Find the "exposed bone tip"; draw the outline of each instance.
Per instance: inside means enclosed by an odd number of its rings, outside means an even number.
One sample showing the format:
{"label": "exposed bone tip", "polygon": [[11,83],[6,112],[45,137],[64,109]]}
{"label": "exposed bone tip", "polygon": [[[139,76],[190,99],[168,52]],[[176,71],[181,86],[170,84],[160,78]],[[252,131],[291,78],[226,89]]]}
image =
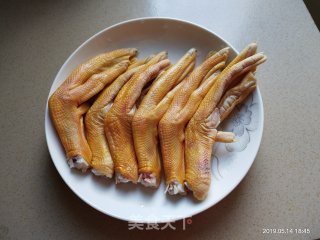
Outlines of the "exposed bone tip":
{"label": "exposed bone tip", "polygon": [[103,172],[97,169],[93,169],[95,168],[91,169],[91,171],[94,175],[99,176],[100,176],[108,178],[112,178],[112,174]]}
{"label": "exposed bone tip", "polygon": [[156,177],[153,173],[149,174],[151,173],[142,173],[139,175],[138,182],[139,184],[140,182],[143,186],[148,187],[157,187],[156,178]]}
{"label": "exposed bone tip", "polygon": [[178,195],[176,194],[185,195],[186,193],[186,192],[182,184],[177,181],[172,181],[174,182],[169,183],[166,188],[165,193],[168,193],[170,195]]}
{"label": "exposed bone tip", "polygon": [[71,158],[67,161],[70,168],[74,168],[83,171],[81,172],[86,172],[89,167],[90,167],[88,163],[86,162],[82,156],[76,156]]}
{"label": "exposed bone tip", "polygon": [[115,182],[116,184],[121,183],[126,183],[131,181],[125,177],[120,173],[116,172],[115,175]]}

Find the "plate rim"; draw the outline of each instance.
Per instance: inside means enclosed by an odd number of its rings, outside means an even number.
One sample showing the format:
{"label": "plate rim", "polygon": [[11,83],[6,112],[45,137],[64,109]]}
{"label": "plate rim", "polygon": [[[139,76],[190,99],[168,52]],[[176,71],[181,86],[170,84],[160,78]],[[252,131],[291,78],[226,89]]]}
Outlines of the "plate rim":
{"label": "plate rim", "polygon": [[[132,221],[132,219],[116,215],[108,212],[91,202],[87,200],[79,194],[77,192],[68,182],[65,178],[60,172],[55,162],[52,157],[52,152],[49,145],[48,136],[48,128],[50,127],[50,119],[48,108],[48,101],[52,93],[53,85],[57,78],[70,60],[81,48],[93,39],[107,31],[129,23],[135,22],[148,21],[148,20],[173,21],[181,23],[190,25],[201,29],[213,35],[218,38],[227,45],[234,50],[236,54],[240,53],[227,41],[219,35],[200,24],[195,23],[187,20],[177,18],[165,17],[142,17],[140,18],[135,18],[123,21],[112,25],[101,30],[90,37],[76,48],[64,62],[55,76],[51,84],[49,92],[46,103],[45,112],[45,128],[46,142],[50,157],[57,171],[63,180],[66,185],[71,189],[74,194],[87,204],[96,210],[104,214],[117,219],[130,222]],[[263,135],[264,127],[264,107],[262,98],[258,85],[255,91],[257,95],[258,100],[260,104],[259,113],[261,117],[260,123],[261,127],[257,129],[258,131],[258,146],[253,155],[253,160],[250,164],[249,168],[240,175],[240,181],[236,184],[228,191],[224,194],[216,201],[211,204],[193,212],[192,216],[196,215],[209,209],[217,204],[227,196],[242,182],[244,178],[248,173],[252,166],[257,156],[258,152],[260,148]],[[170,221],[174,222],[190,216],[181,217],[177,216],[179,217],[170,218]],[[168,222],[168,219],[157,219],[156,223],[161,223]],[[150,221],[139,220],[139,222],[144,223],[150,223]],[[51,127],[55,128],[52,124]]]}

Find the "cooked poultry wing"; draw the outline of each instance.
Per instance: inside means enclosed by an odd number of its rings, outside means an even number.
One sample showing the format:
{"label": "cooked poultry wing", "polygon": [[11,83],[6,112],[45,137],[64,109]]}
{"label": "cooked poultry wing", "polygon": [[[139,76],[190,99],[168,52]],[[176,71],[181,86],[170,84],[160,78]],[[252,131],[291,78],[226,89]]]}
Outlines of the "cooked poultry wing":
{"label": "cooked poultry wing", "polygon": [[131,63],[126,72],[121,75],[115,80],[107,87],[103,91],[95,101],[86,114],[85,118],[85,122],[86,134],[87,140],[92,153],[92,158],[90,164],[92,168],[92,172],[97,175],[105,176],[111,178],[112,178],[114,170],[113,161],[110,153],[109,148],[105,134],[104,127],[105,121],[105,117],[107,113],[111,107],[116,96],[124,84],[138,71],[142,68],[145,63],[149,61],[149,58],[143,60],[139,60],[133,59]]}
{"label": "cooked poultry wing", "polygon": [[[229,47],[221,50],[217,53],[210,56],[188,76],[179,90],[174,97],[167,111],[164,115],[159,124],[159,134],[161,146],[161,150],[167,187],[166,191],[170,194],[184,193],[185,191],[183,185],[185,179],[184,158],[184,131],[186,125],[196,110],[202,99],[215,81],[217,74],[224,65],[229,53]],[[210,71],[211,76],[207,76]]]}
{"label": "cooked poultry wing", "polygon": [[126,182],[130,181],[136,183],[138,179],[138,169],[132,133],[132,122],[133,116],[136,110],[136,104],[139,97],[144,86],[158,76],[158,74],[170,64],[170,60],[166,59],[168,53],[162,52],[154,57],[147,63],[136,73],[133,76],[124,86],[120,91],[115,100],[105,119],[105,132],[114,164],[116,183],[121,182]]}
{"label": "cooked poultry wing", "polygon": [[68,162],[71,168],[77,168],[86,171],[89,166],[88,162],[90,162],[92,154],[85,137],[83,122],[83,116],[87,111],[89,107],[86,102],[92,97],[104,88],[104,86],[112,81],[126,70],[129,64],[129,59],[138,53],[136,49],[129,48],[127,49],[121,49],[99,55],[93,58],[85,63],[78,66],[52,95],[49,100],[48,105],[51,118],[64,148],[65,149]]}
{"label": "cooked poultry wing", "polygon": [[[195,198],[202,201],[207,195],[210,186],[211,178],[211,157],[213,144],[218,140],[221,140],[217,130],[219,123],[228,116],[236,104],[244,100],[247,95],[254,90],[256,83],[255,79],[251,71],[255,71],[256,66],[264,62],[267,58],[261,53],[256,54],[256,44],[250,44],[247,48],[242,51],[220,74],[214,84],[201,102],[196,112],[188,123],[185,134],[185,154],[186,172],[185,185],[192,191]],[[235,81],[239,81],[239,76],[244,76],[242,81],[236,86],[227,91],[228,87],[235,85]]]}
{"label": "cooked poultry wing", "polygon": [[195,64],[196,56],[196,49],[190,49],[176,64],[158,76],[158,77],[154,82],[148,92],[144,97],[140,105],[133,118],[132,127],[135,149],[138,162],[139,182],[146,186],[155,187],[159,186],[161,177],[160,172],[161,168],[160,155],[158,148],[158,123],[166,111],[173,98],[175,93],[181,88],[181,84],[179,84],[192,70]]}

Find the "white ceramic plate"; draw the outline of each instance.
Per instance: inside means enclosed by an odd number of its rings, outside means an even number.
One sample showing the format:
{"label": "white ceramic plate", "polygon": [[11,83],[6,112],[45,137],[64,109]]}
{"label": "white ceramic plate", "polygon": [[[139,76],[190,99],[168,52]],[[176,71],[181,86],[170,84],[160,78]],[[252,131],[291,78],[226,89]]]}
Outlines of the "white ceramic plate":
{"label": "white ceramic plate", "polygon": [[[205,210],[214,205],[231,192],[245,176],[255,159],[261,140],[263,128],[263,111],[262,100],[258,88],[244,104],[235,109],[233,114],[224,125],[224,129],[235,132],[239,141],[233,144],[216,144],[212,167],[212,182],[210,191],[207,198],[201,202],[195,201],[192,197],[168,196],[164,194],[165,188],[163,181],[159,189],[155,190],[132,184],[121,184],[115,185],[114,181],[96,177],[89,173],[83,174],[68,167],[64,151],[49,116],[47,108],[45,115],[45,126],[47,143],[53,162],[64,181],[81,199],[94,208],[106,214],[123,220],[147,222],[163,222],[176,220],[192,216]],[[231,58],[235,56],[237,52],[234,48],[220,37],[206,29],[191,23],[175,19],[159,18],[146,18],[124,22],[105,29],[93,36],[80,46],[65,62],[58,73],[52,85],[49,97],[77,65],[98,54],[109,50],[126,47],[137,47],[140,51],[139,56],[144,57],[163,50],[168,50],[170,61],[175,62],[189,49],[193,47],[198,49],[198,64],[210,50],[218,50],[226,46],[230,46],[232,50]]]}

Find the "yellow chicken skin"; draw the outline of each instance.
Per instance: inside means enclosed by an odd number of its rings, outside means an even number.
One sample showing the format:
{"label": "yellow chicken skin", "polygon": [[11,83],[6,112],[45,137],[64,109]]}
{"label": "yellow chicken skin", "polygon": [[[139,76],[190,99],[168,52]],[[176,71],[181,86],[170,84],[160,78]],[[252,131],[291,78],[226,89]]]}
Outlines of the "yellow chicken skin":
{"label": "yellow chicken skin", "polygon": [[106,87],[95,101],[91,107],[86,114],[85,118],[85,122],[86,134],[87,140],[92,153],[92,158],[90,164],[92,168],[92,172],[96,175],[112,178],[114,170],[113,161],[109,149],[104,129],[105,117],[107,113],[111,107],[116,96],[124,84],[138,71],[143,67],[142,65],[146,63],[149,59],[148,58],[143,60],[137,60],[135,59],[131,60],[131,64],[125,73],[122,74],[107,87]]}
{"label": "yellow chicken skin", "polygon": [[240,83],[236,86],[227,91],[224,95],[217,107],[219,110],[220,123],[221,122],[229,116],[232,111],[235,107],[237,105],[244,101],[248,96],[252,92],[255,90],[256,86],[256,80],[254,75],[251,71],[245,75]]}
{"label": "yellow chicken skin", "polygon": [[85,137],[83,119],[83,115],[87,112],[89,105],[85,102],[102,90],[104,86],[112,81],[126,70],[128,66],[130,57],[136,56],[137,50],[129,48],[127,49],[121,49],[99,55],[82,64],[77,67],[54,93],[50,96],[48,103],[49,110],[53,123],[65,150],[69,166],[72,168],[80,169],[85,172],[89,166],[88,162],[90,162],[92,154]]}
{"label": "yellow chicken skin", "polygon": [[107,114],[105,120],[105,132],[114,164],[115,177],[116,183],[129,181],[136,183],[138,179],[138,169],[132,133],[132,122],[133,116],[136,110],[136,104],[141,94],[141,92],[144,86],[158,76],[158,74],[170,64],[170,60],[166,59],[167,55],[164,51],[154,57],[126,83],[117,96],[111,108]]}
{"label": "yellow chicken skin", "polygon": [[161,169],[160,156],[158,148],[158,123],[166,111],[173,98],[174,94],[181,88],[181,84],[177,86],[192,70],[195,64],[196,56],[196,49],[191,49],[173,66],[172,66],[161,74],[158,77],[154,82],[139,106],[134,116],[132,124],[132,128],[135,150],[138,162],[138,167],[139,177],[138,182],[146,186],[155,187],[159,187],[161,175],[160,176]]}
{"label": "yellow chicken skin", "polygon": [[[220,69],[223,68],[229,53],[229,48],[226,48],[209,57],[188,76],[183,85],[175,95],[167,111],[159,123],[159,135],[164,169],[167,188],[166,192],[172,195],[178,193],[182,194],[185,193],[183,185],[185,179],[184,158],[184,134],[185,128],[203,98],[214,82],[215,82],[216,76],[215,72],[219,72]],[[206,76],[210,70],[213,76]]]}
{"label": "yellow chicken skin", "polygon": [[250,44],[247,48],[242,51],[220,74],[214,84],[204,98],[196,112],[188,124],[185,134],[185,154],[186,174],[185,185],[192,191],[195,198],[202,201],[207,195],[210,187],[211,179],[211,157],[213,144],[218,140],[227,141],[232,141],[232,135],[219,135],[217,128],[220,122],[229,114],[236,104],[243,100],[255,87],[256,82],[251,74],[246,74],[241,83],[227,92],[223,98],[223,94],[234,81],[238,80],[240,76],[251,71],[254,71],[257,66],[265,61],[266,57],[262,53],[255,54],[257,48],[256,44]]}

